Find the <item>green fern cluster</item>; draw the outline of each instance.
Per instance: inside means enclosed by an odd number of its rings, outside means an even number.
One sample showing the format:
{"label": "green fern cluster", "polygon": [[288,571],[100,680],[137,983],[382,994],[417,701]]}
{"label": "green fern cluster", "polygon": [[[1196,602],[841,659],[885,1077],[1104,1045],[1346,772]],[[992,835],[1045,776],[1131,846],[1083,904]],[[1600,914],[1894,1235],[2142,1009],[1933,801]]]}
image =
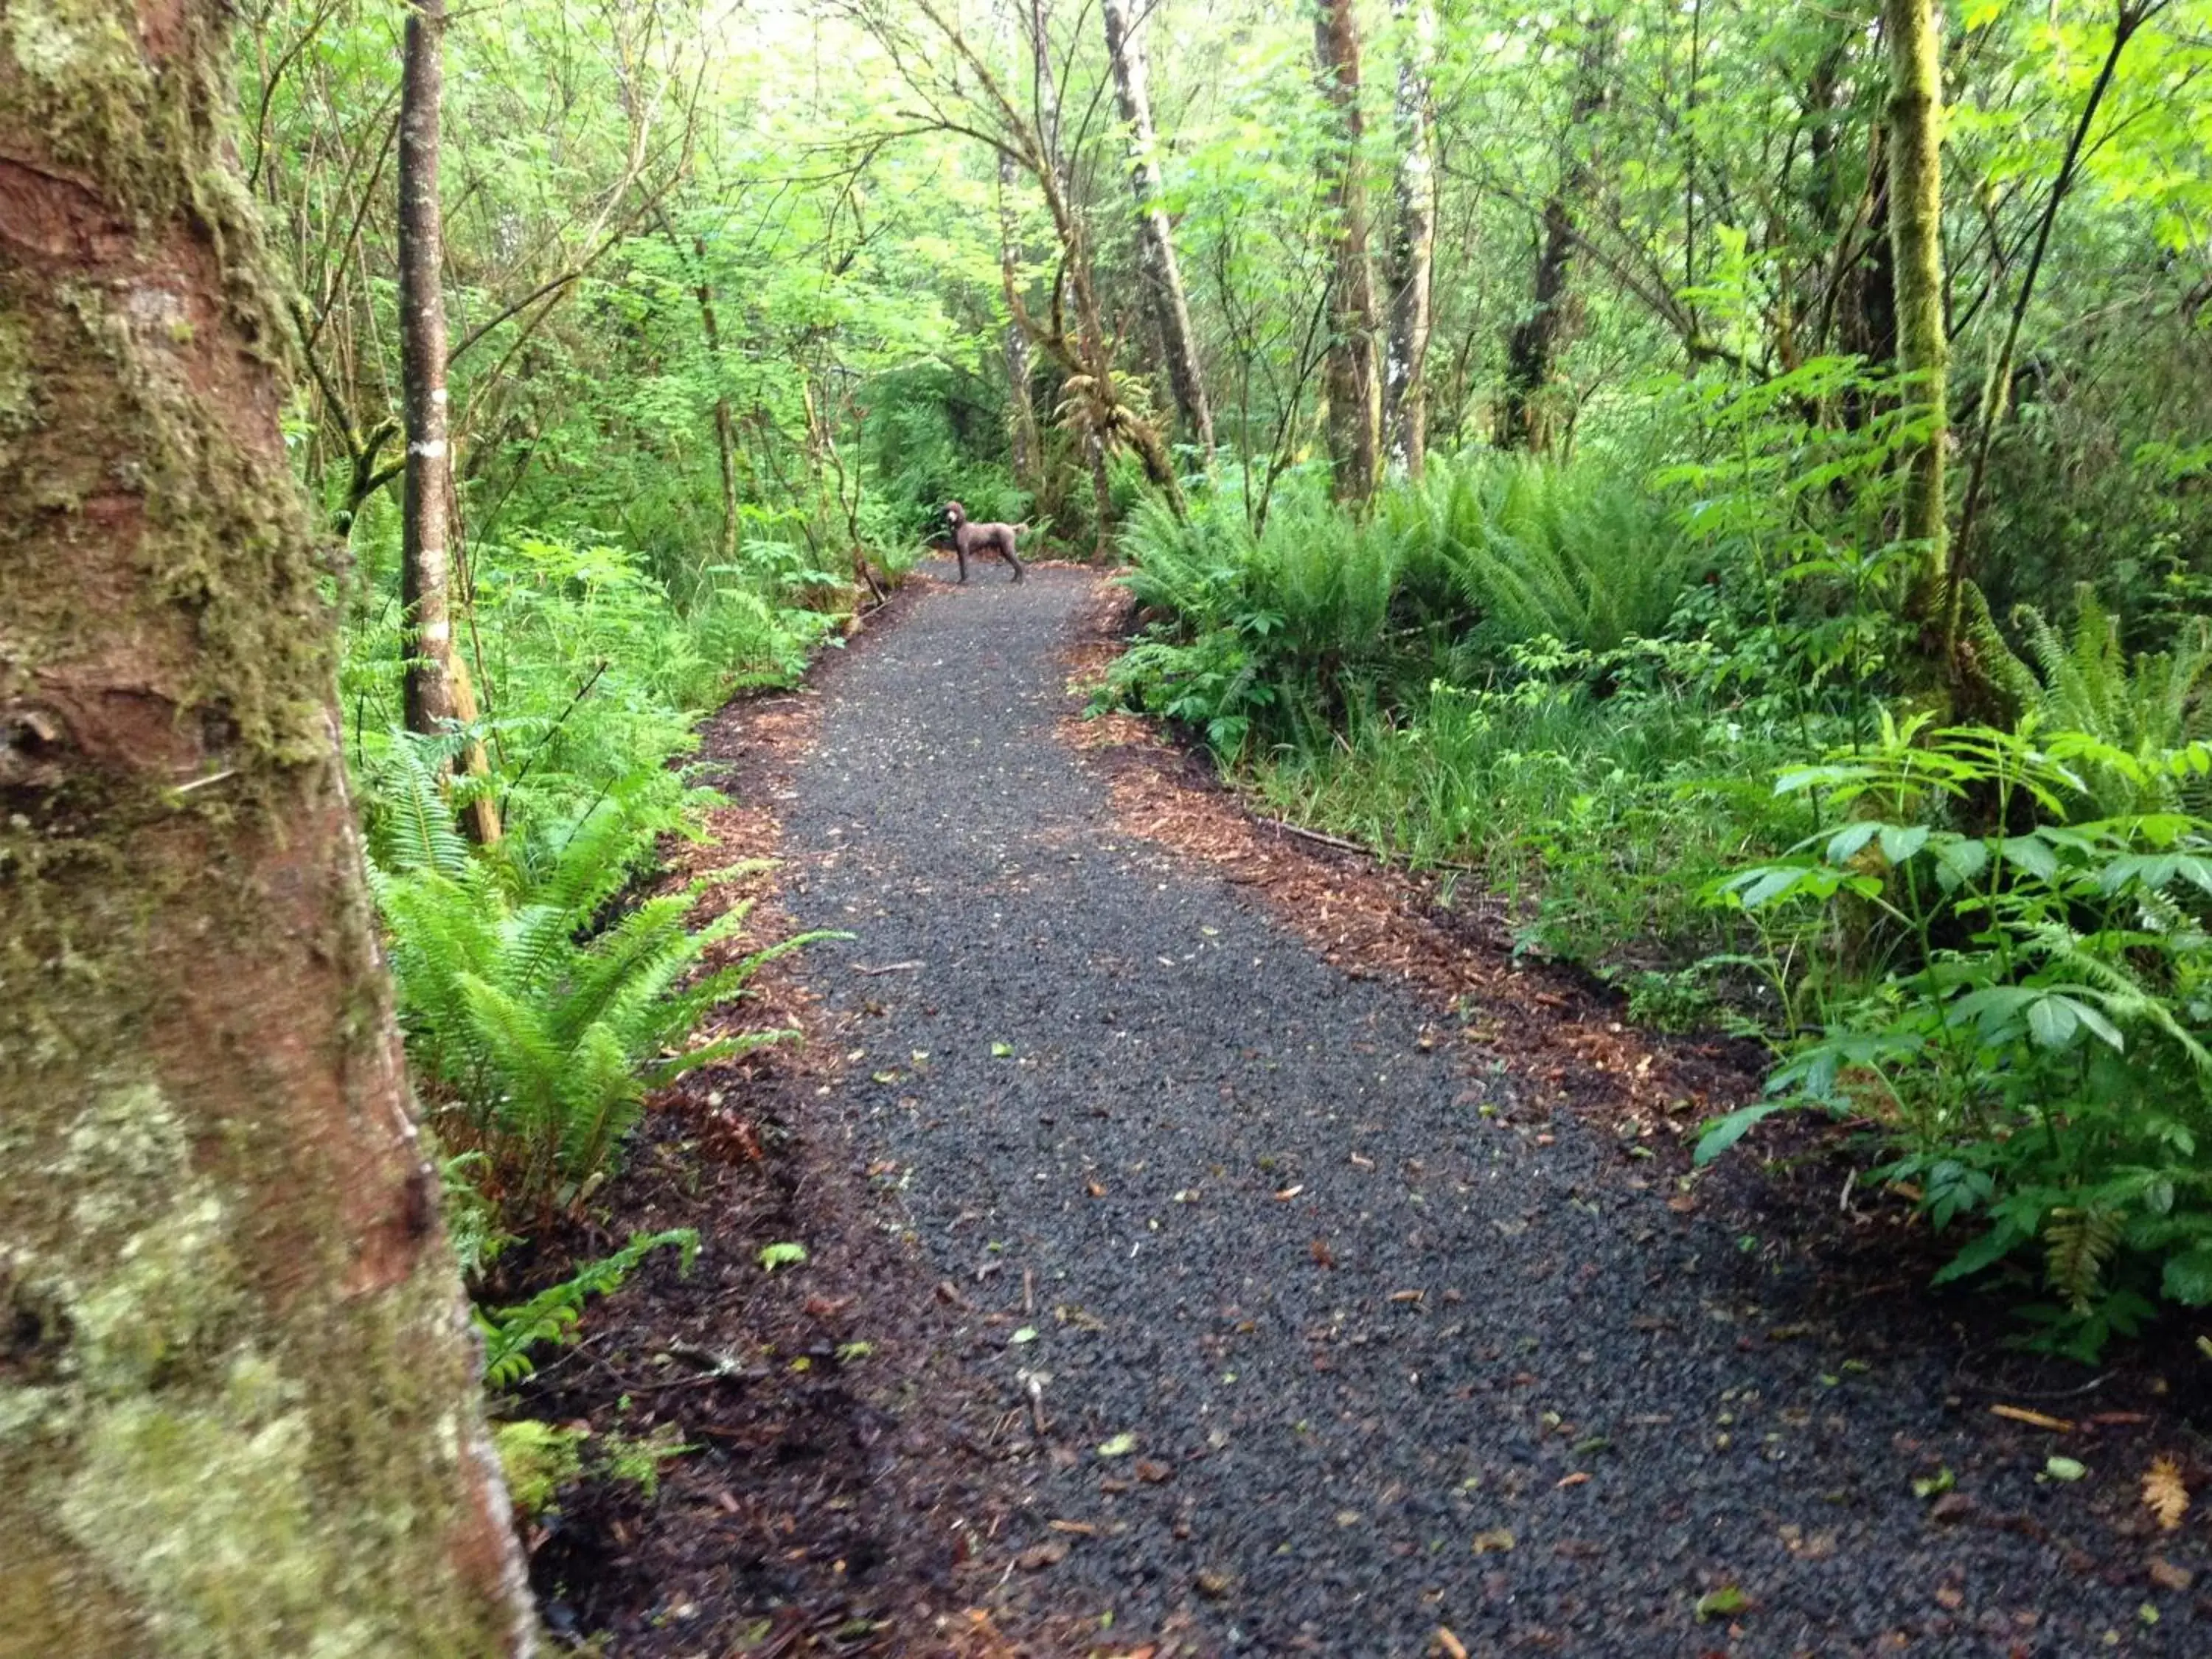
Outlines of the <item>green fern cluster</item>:
{"label": "green fern cluster", "polygon": [[791,1036],[787,1030],[729,1035],[692,1047],[690,1036],[712,1008],[736,999],[759,965],[809,940],[799,938],[691,978],[706,951],[742,927],[749,907],[738,906],[696,933],[686,923],[699,886],[639,902],[603,927],[595,927],[649,847],[657,814],[632,805],[653,800],[649,789],[617,790],[575,824],[536,872],[468,854],[438,800],[435,779],[417,765],[398,778],[375,840],[374,893],[392,936],[392,963],[412,1060],[434,1086],[447,1138],[487,1152],[487,1183],[508,1214],[574,1206],[610,1172],[648,1093],[691,1070]]}
{"label": "green fern cluster", "polygon": [[1124,528],[1121,546],[1135,567],[1123,580],[1155,621],[1148,641],[1116,670],[1109,693],[1136,706],[1231,735],[1233,750],[1263,715],[1274,741],[1373,699],[1389,710],[1423,701],[1431,683],[1478,684],[1515,676],[1516,647],[1546,637],[1595,657],[1660,632],[1698,570],[1698,556],[1661,504],[1604,471],[1487,453],[1431,462],[1422,481],[1389,485],[1362,519],[1331,500],[1310,479],[1286,480],[1261,526],[1250,524],[1241,493],[1224,489],[1199,499],[1186,519],[1156,500],[1140,503]]}
{"label": "green fern cluster", "polygon": [[2092,767],[2086,777],[2096,817],[2189,805],[2202,811],[2209,805],[2200,781],[2193,787],[2169,769],[2148,764],[2196,744],[2212,742],[2212,623],[2202,618],[2182,630],[2171,651],[2129,655],[2124,648],[2120,618],[2101,604],[2092,586],[2077,586],[2077,620],[2069,640],[2033,606],[2019,605],[2014,613],[2035,672],[2013,679],[2041,730],[2081,732],[2142,764],[2136,768]]}
{"label": "green fern cluster", "polygon": [[1457,594],[1492,651],[1546,635],[1592,653],[1613,649],[1630,638],[1656,636],[1699,568],[1694,551],[1673,525],[1662,503],[1618,476],[1594,467],[1566,468],[1529,457],[1484,456],[1471,461],[1431,464],[1420,484],[1385,497],[1381,510],[1398,544],[1401,565],[1410,574],[1439,569]]}

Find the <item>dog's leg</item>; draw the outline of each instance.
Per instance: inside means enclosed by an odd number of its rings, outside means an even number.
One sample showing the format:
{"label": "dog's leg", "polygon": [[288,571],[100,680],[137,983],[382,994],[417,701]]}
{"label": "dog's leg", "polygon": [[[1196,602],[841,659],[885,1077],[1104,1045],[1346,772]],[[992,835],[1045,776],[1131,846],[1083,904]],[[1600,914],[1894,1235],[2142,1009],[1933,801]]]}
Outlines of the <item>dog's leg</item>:
{"label": "dog's leg", "polygon": [[1012,568],[1014,582],[1020,583],[1024,578],[1024,568],[1015,550],[1015,538],[1009,533],[1005,543],[1005,550],[1007,559]]}
{"label": "dog's leg", "polygon": [[957,529],[954,537],[954,548],[958,563],[958,583],[964,586],[968,579],[966,537]]}

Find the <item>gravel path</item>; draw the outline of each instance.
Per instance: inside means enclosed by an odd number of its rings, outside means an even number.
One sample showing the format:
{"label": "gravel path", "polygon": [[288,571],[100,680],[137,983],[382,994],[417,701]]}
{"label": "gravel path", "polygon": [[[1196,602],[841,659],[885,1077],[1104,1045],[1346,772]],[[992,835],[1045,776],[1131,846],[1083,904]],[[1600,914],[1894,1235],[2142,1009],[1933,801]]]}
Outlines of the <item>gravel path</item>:
{"label": "gravel path", "polygon": [[[1806,1285],[1711,1220],[1668,1210],[1671,1186],[1578,1121],[1518,1121],[1510,1077],[1482,1077],[1409,994],[1330,969],[1238,889],[1117,829],[1100,778],[1053,734],[1069,706],[1063,652],[1091,579],[1053,569],[1012,586],[988,568],[963,588],[933,592],[831,678],[820,740],[787,808],[798,919],[858,935],[811,953],[810,972],[863,1048],[836,1099],[869,1155],[904,1166],[906,1206],[933,1273],[959,1287],[963,1363],[1006,1409],[1006,1478],[1026,1490],[1024,1583],[1050,1606],[1113,1613],[1115,1636],[1166,1633],[1197,1651],[1432,1653],[1442,1626],[1472,1653],[1734,1654],[2208,1652],[2212,1624],[2192,1595],[2146,1578],[2150,1556],[2202,1570],[2201,1521],[2168,1539],[2143,1534],[2132,1495],[2148,1450],[2117,1448],[2071,1485],[2036,1480],[2052,1444],[1951,1393],[1956,1354],[1804,1319]],[[1958,1494],[1938,1504],[1911,1484],[1948,1468]],[[1047,1433],[1034,1434],[1024,1376],[1038,1375]]]}

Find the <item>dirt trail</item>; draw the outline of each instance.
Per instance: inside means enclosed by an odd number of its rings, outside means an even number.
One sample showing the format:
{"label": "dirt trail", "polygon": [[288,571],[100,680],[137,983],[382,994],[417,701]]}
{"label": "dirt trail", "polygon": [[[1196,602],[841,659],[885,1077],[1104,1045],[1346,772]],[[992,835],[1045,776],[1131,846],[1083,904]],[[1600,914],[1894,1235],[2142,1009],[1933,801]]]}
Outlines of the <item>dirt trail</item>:
{"label": "dirt trail", "polygon": [[[1407,989],[1332,968],[1249,892],[1117,825],[1100,766],[1054,735],[1070,706],[1065,654],[1093,579],[1048,569],[1015,586],[995,572],[930,593],[830,678],[817,741],[784,804],[788,908],[802,925],[850,929],[852,943],[814,947],[803,971],[840,1022],[852,1063],[819,1108],[874,1170],[895,1165],[926,1272],[956,1297],[939,1351],[993,1406],[1010,1598],[1112,1616],[1115,1639],[1154,1636],[1194,1651],[1437,1652],[1440,1626],[1473,1653],[2203,1653],[2212,1624],[2182,1577],[2206,1565],[2203,1526],[2154,1536],[2134,1494],[2154,1446],[2119,1425],[2087,1443],[1996,1419],[1958,1383],[1953,1348],[1844,1322],[1782,1254],[1667,1203],[1673,1186],[1586,1121],[1536,1109]],[[2092,1465],[2079,1482],[2038,1480],[2054,1449]]]}

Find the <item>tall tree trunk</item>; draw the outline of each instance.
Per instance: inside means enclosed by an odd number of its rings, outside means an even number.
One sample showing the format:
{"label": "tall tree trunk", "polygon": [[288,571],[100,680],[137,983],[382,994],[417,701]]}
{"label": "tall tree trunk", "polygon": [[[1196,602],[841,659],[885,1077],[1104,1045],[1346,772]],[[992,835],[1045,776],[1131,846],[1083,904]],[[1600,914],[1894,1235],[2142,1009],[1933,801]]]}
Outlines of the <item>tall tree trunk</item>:
{"label": "tall tree trunk", "polygon": [[1077,312],[1077,350],[1069,366],[1078,378],[1089,381],[1089,391],[1077,395],[1087,400],[1091,413],[1081,437],[1093,485],[1094,556],[1103,561],[1110,555],[1112,528],[1111,487],[1104,436],[1118,401],[1102,314],[1096,296],[1088,238],[1076,206],[1060,143],[1060,96],[1052,64],[1045,0],[1031,0],[1030,40],[1036,103],[1034,138],[1038,161],[1036,173],[1062,249],[1063,266]]}
{"label": "tall tree trunk", "polygon": [[[314,1653],[520,1656],[532,1648],[532,1618],[503,1491],[483,1425],[478,1361],[438,1215],[438,1182],[414,1125],[337,744],[334,622],[279,427],[282,287],[236,169],[229,6],[204,0],[76,0],[62,10],[9,0],[0,16],[0,1115],[9,1149],[0,1203],[0,1516],[8,1650],[87,1659],[190,1653],[250,1659]],[[25,19],[44,13],[50,46],[21,51]]]}
{"label": "tall tree trunk", "polygon": [[1103,25],[1120,113],[1129,129],[1131,184],[1135,203],[1137,239],[1144,286],[1161,343],[1172,393],[1187,434],[1210,457],[1214,445],[1212,423],[1186,294],[1174,250],[1171,229],[1162,200],[1164,191],[1149,100],[1147,65],[1143,46],[1132,28],[1127,0],[1101,0]]}
{"label": "tall tree trunk", "polygon": [[1891,68],[1889,112],[1889,229],[1893,257],[1899,369],[1907,380],[1906,406],[1921,434],[1904,452],[1905,483],[1900,535],[1923,545],[1908,598],[1908,613],[1923,629],[1923,659],[1933,665],[1948,654],[1945,480],[1947,338],[1943,311],[1940,151],[1942,113],[1939,48],[1931,0],[1884,0]]}
{"label": "tall tree trunk", "polygon": [[1412,477],[1419,479],[1425,465],[1426,434],[1425,362],[1431,322],[1431,295],[1436,213],[1431,107],[1435,22],[1432,0],[1391,0],[1400,41],[1394,124],[1400,154],[1395,187],[1395,214],[1387,264],[1390,320],[1383,377],[1383,426],[1388,455]]}
{"label": "tall tree trunk", "polygon": [[[1008,314],[1002,349],[1008,386],[1009,440],[1013,473],[1017,484],[1036,501],[1044,494],[1043,458],[1032,393],[1032,369],[1029,338],[1022,325],[1018,294],[1020,251],[1018,217],[1011,199],[1019,173],[1014,155],[1002,149],[997,155],[999,222],[1002,287]],[[1010,63],[1016,58],[1017,23],[1011,6],[1002,15],[1002,50]]]}
{"label": "tall tree trunk", "polygon": [[[447,367],[447,340],[442,289],[442,218],[439,184],[445,0],[411,0],[404,35],[398,179],[398,266],[404,414],[407,449],[403,500],[402,580],[403,623],[408,639],[403,686],[404,718],[410,731],[434,735],[453,722],[472,723],[478,713],[464,660],[453,648],[453,561],[449,541],[454,514]],[[475,840],[489,844],[501,836],[496,804],[480,792],[463,811],[463,823]],[[473,776],[489,771],[481,743],[471,742],[464,751],[464,768]]]}
{"label": "tall tree trunk", "polygon": [[1379,469],[1381,442],[1381,391],[1377,350],[1378,329],[1362,157],[1364,138],[1358,24],[1351,0],[1314,0],[1317,79],[1334,119],[1324,160],[1324,206],[1332,223],[1335,252],[1324,381],[1334,491],[1341,500],[1364,501],[1372,495]]}
{"label": "tall tree trunk", "polygon": [[1537,246],[1530,307],[1509,335],[1504,392],[1494,441],[1499,448],[1544,452],[1552,443],[1552,422],[1545,396],[1570,319],[1570,285],[1577,234],[1573,214],[1590,191],[1595,177],[1594,141],[1581,137],[1609,101],[1607,75],[1613,40],[1610,20],[1585,19],[1565,138],[1568,157],[1554,191],[1546,203]]}

